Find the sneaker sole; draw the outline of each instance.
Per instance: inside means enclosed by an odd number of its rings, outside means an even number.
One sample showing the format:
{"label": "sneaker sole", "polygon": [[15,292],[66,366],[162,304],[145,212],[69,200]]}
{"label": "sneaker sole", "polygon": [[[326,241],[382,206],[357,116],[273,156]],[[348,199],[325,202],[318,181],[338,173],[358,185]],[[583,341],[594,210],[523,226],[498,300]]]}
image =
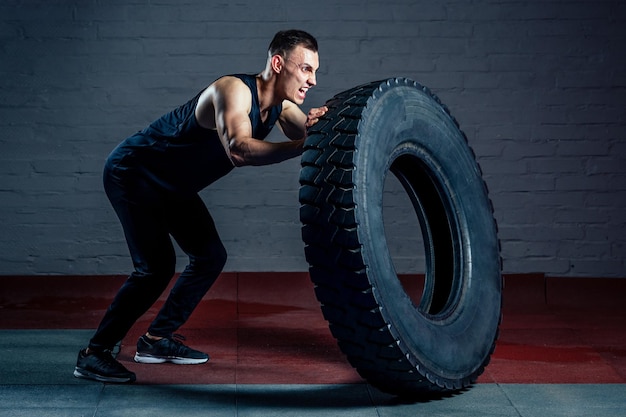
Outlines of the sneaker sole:
{"label": "sneaker sole", "polygon": [[182,365],[202,364],[207,362],[210,358],[192,358],[170,357],[158,357],[144,354],[136,353],[134,357],[134,361],[138,363],[149,364],[155,364],[170,363]]}
{"label": "sneaker sole", "polygon": [[75,377],[79,378],[92,380],[100,382],[119,383],[126,383],[135,381],[135,377],[110,377],[104,376],[86,371],[77,367],[76,367],[73,374]]}

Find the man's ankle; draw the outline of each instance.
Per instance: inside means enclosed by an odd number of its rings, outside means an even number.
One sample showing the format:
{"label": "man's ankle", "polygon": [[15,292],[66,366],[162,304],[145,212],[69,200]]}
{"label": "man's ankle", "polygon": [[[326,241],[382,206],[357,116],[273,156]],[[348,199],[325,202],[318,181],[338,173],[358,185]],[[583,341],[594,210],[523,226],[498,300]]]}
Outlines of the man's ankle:
{"label": "man's ankle", "polygon": [[162,339],[163,339],[163,337],[155,336],[151,335],[148,331],[145,335],[149,340],[154,341],[158,341]]}

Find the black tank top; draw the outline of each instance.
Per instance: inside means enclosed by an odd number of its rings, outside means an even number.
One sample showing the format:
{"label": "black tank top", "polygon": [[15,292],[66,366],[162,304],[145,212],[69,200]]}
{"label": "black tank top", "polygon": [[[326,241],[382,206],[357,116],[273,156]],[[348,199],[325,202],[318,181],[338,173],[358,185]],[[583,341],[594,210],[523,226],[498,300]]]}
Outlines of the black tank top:
{"label": "black tank top", "polygon": [[[136,171],[169,191],[177,193],[196,193],[218,179],[230,172],[234,167],[224,148],[216,130],[207,129],[199,125],[195,116],[195,109],[202,91],[189,101],[151,123],[147,128],[125,140],[112,152],[107,161],[108,168],[119,168]],[[282,105],[272,107],[265,122],[261,118],[255,75],[236,74],[249,88],[252,94],[252,103],[249,115],[253,138],[263,140],[270,133],[282,111]]]}

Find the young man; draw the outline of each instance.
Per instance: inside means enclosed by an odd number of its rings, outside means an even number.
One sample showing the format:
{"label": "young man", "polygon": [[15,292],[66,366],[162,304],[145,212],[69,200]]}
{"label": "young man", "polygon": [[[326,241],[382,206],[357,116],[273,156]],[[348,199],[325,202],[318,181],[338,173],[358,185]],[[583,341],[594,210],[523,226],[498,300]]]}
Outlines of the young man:
{"label": "young man", "polygon": [[[143,336],[138,340],[135,361],[145,363],[199,364],[209,360],[208,354],[186,347],[173,333],[184,323],[221,272],[226,260],[226,253],[211,217],[198,192],[238,166],[274,164],[301,154],[307,127],[312,125],[327,111],[326,107],[311,109],[307,116],[297,107],[304,102],[308,90],[316,84],[316,72],[319,66],[317,41],[308,33],[297,30],[277,32],[270,45],[265,69],[259,75],[234,75],[221,77],[188,102],[150,124],[147,128],[122,142],[110,155],[105,165],[104,180],[105,191],[122,224],[135,269],[118,292],[86,349],[80,350],[74,373],[76,377],[106,382],[132,382],[137,378],[111,355],[112,348],[125,336],[136,320],[150,308],[166,288],[174,273],[175,255],[170,236],[174,238],[189,258],[189,263],[176,282],[164,305]],[[276,122],[289,141],[273,143],[263,141]]]}

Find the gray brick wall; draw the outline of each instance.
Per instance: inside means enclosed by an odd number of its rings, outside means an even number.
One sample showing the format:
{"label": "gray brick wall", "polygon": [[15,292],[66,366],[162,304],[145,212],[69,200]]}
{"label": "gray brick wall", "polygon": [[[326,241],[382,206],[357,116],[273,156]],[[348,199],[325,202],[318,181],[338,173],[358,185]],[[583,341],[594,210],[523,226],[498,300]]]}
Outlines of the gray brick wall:
{"label": "gray brick wall", "polygon": [[[149,0],[2,0],[0,10],[0,274],[103,274],[128,272],[130,264],[121,230],[101,188],[102,161],[119,141],[188,98],[223,73],[259,71],[263,67],[267,43],[276,30],[297,26],[315,34],[321,43],[319,84],[308,97],[305,108],[320,105],[334,94],[358,84],[392,76],[408,76],[428,86],[446,103],[462,126],[482,166],[499,222],[505,273],[544,272],[551,275],[626,277],[626,20],[626,4],[622,1],[411,0],[286,2],[273,0],[228,2]],[[268,167],[239,169],[202,193],[216,221],[230,256],[226,269],[232,271],[297,271],[306,269],[300,237],[297,196],[299,160]],[[390,247],[402,272],[423,269],[421,257],[406,249],[420,243],[410,231],[415,220],[402,215],[403,194],[391,185],[386,193]]]}

